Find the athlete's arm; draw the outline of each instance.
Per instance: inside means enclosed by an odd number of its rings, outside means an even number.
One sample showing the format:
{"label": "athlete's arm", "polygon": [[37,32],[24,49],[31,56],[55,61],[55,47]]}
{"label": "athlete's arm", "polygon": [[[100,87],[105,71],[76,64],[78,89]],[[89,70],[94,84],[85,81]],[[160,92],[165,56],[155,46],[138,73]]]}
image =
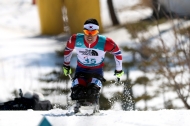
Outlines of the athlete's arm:
{"label": "athlete's arm", "polygon": [[120,50],[118,46],[112,39],[108,38],[106,38],[105,50],[104,48],[104,50],[108,52],[109,52],[114,55],[114,57],[116,65],[116,69],[117,71],[121,71],[122,69],[122,55]]}
{"label": "athlete's arm", "polygon": [[64,63],[63,64],[67,66],[71,65],[70,64],[70,62],[72,55],[73,50],[75,46],[76,36],[76,34],[74,34],[74,36],[73,34],[67,42],[66,46],[64,50]]}

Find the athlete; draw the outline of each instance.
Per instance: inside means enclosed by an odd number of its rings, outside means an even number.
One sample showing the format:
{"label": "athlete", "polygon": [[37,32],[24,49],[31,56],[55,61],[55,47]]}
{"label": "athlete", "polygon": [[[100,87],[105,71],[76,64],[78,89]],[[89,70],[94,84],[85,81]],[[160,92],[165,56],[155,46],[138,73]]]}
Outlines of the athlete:
{"label": "athlete", "polygon": [[103,77],[103,69],[104,63],[103,63],[105,56],[105,52],[109,52],[114,55],[115,62],[116,64],[115,73],[114,75],[118,78],[120,78],[124,73],[122,69],[122,56],[121,52],[119,48],[113,40],[109,38],[102,35],[99,35],[99,25],[97,20],[95,19],[90,19],[86,20],[83,27],[83,32],[85,33],[81,33],[73,34],[67,42],[66,49],[65,47],[64,54],[63,72],[66,76],[70,74],[71,74],[70,62],[74,48],[77,54],[77,65],[75,73],[75,77],[73,79],[71,90],[72,90],[71,95],[72,100],[88,99],[98,97],[100,90],[102,86],[102,81],[106,81]]}

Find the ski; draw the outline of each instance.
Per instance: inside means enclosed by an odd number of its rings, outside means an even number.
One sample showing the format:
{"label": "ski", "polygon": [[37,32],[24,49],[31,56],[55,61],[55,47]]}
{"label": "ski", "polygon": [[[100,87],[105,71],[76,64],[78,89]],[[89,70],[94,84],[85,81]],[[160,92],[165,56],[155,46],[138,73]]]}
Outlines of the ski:
{"label": "ski", "polygon": [[72,108],[70,105],[69,110],[65,115],[68,116],[100,116],[105,115],[104,113],[100,112],[99,108],[99,104],[93,103],[95,104],[93,104],[89,102],[83,101],[83,99],[81,103],[81,99],[79,103],[79,101],[75,101],[77,102],[71,106],[73,106]]}
{"label": "ski", "polygon": [[64,115],[69,116],[103,116],[107,114],[101,113],[103,112],[91,113],[84,113],[80,112],[76,113],[72,112],[68,112]]}

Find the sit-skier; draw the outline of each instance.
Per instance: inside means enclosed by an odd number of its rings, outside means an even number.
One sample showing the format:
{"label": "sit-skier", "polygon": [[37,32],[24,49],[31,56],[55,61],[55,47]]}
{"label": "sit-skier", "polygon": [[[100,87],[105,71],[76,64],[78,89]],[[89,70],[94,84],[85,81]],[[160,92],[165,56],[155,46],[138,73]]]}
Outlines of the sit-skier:
{"label": "sit-skier", "polygon": [[[124,73],[122,69],[122,55],[120,50],[117,44],[111,39],[105,36],[97,34],[99,33],[99,25],[97,20],[95,19],[90,19],[86,20],[83,27],[83,32],[85,33],[81,33],[73,34],[67,42],[67,44],[64,51],[64,55],[63,72],[66,76],[70,74],[71,74],[70,62],[74,48],[77,54],[77,65],[74,78],[73,79],[71,90],[71,99],[73,100],[77,100],[77,104],[74,110],[76,114],[79,110],[79,107],[83,105],[84,105],[86,100],[94,104],[98,104],[100,92],[102,85],[102,81],[104,81],[105,80],[103,76],[103,68],[104,64],[103,62],[105,57],[105,53],[108,52],[114,55],[116,66],[114,75],[118,78],[120,78]],[[94,111],[99,111],[99,107],[98,109]]]}

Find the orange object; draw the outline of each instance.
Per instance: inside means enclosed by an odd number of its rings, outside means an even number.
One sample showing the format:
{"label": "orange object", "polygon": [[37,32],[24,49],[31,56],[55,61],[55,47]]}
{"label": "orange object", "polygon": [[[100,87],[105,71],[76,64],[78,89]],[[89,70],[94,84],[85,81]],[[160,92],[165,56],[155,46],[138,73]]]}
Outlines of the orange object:
{"label": "orange object", "polygon": [[93,36],[99,33],[99,31],[97,30],[91,30],[93,31],[87,30],[83,30],[86,35],[90,35],[91,34]]}

